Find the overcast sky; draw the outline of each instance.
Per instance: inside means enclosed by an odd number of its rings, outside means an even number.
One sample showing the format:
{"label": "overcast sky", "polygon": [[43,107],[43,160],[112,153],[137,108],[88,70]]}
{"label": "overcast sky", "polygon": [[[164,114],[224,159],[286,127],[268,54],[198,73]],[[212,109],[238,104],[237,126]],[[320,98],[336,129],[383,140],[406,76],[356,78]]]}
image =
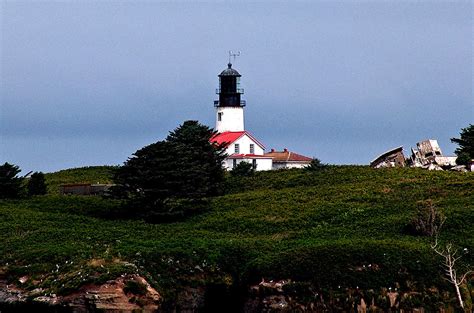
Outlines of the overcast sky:
{"label": "overcast sky", "polygon": [[448,139],[459,135],[460,129],[474,122],[473,85],[473,10],[471,1],[420,1],[272,2],[210,2],[206,3],[143,1],[51,1],[25,2],[0,0],[1,35],[0,102],[0,161],[18,164],[25,171],[52,171],[72,167],[121,164],[135,151],[143,146],[163,139],[168,132],[186,120],[195,119],[211,127],[215,127],[215,89],[218,85],[218,74],[227,66],[227,50],[242,50],[233,67],[241,73],[246,102],[245,117],[246,128],[266,145],[267,150],[284,148],[334,164],[367,164],[379,154],[402,144],[406,152],[420,140],[437,138],[445,155],[453,154],[455,147]]}

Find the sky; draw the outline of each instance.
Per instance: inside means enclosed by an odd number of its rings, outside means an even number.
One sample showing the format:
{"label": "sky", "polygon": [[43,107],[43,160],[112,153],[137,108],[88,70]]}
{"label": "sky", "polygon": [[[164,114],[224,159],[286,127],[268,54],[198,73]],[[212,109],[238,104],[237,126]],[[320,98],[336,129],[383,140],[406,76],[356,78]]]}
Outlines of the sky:
{"label": "sky", "polygon": [[218,74],[227,66],[229,50],[242,52],[232,65],[242,74],[241,86],[245,89],[245,128],[266,145],[267,150],[283,148],[333,164],[367,164],[378,155],[403,144],[406,154],[422,139],[437,139],[445,155],[452,155],[456,146],[449,140],[474,121],[473,78],[473,6],[470,1],[310,1],[285,2],[267,1],[252,2],[128,1],[0,1],[0,161],[19,165],[24,172],[35,171],[49,172],[74,167],[123,164],[137,149],[165,138],[168,133],[186,120],[197,120],[212,127],[216,126],[213,100],[217,100]]}

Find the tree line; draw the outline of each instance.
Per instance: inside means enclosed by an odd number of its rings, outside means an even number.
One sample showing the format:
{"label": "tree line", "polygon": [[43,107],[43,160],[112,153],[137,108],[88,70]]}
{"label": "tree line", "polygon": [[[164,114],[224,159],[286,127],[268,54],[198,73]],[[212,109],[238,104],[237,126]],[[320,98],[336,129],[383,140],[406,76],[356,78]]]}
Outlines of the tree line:
{"label": "tree line", "polygon": [[6,162],[2,165],[0,165],[0,199],[15,198],[20,198],[26,196],[43,195],[47,193],[47,187],[44,174],[41,172],[34,172],[29,178],[25,180],[25,177],[18,176],[21,171],[19,166]]}
{"label": "tree line", "polygon": [[[109,196],[122,200],[129,211],[136,215],[142,216],[155,221],[178,218],[198,212],[207,206],[207,201],[212,197],[222,194],[224,180],[226,175],[222,163],[226,157],[225,148],[225,143],[219,144],[211,141],[212,137],[216,135],[216,131],[196,121],[186,121],[171,132],[164,140],[153,143],[138,150],[132,154],[116,172],[113,179],[115,184]],[[8,162],[0,166],[0,198],[19,198],[24,196],[43,195],[48,191],[43,172],[35,172],[28,178],[18,176],[21,171],[19,167]],[[474,124],[461,130],[459,138],[450,139],[459,146],[455,152],[458,157],[458,163],[467,165],[474,157]],[[251,176],[255,172],[250,163],[241,162],[231,173],[232,176]],[[315,158],[307,169],[310,172],[319,171],[326,166]]]}

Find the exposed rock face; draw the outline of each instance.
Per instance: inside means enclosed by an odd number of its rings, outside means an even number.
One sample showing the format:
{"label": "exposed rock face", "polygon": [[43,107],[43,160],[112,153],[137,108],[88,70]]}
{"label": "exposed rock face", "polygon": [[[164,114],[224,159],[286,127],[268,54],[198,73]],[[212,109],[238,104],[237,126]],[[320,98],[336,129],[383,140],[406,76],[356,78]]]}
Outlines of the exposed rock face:
{"label": "exposed rock face", "polygon": [[[75,312],[88,312],[96,310],[108,312],[132,312],[136,311],[147,312],[155,312],[159,307],[161,297],[157,291],[151,287],[145,279],[137,275],[121,277],[99,286],[86,286],[77,294],[73,294],[63,298],[63,301],[69,302],[71,307],[73,307]],[[134,282],[144,287],[143,291],[135,294],[132,292],[126,292],[126,282]]]}
{"label": "exposed rock face", "polygon": [[[65,296],[59,296],[52,294],[42,295],[41,290],[26,291],[0,282],[0,302],[13,307],[30,306],[35,304],[57,308],[67,308],[74,312],[119,312],[123,313],[134,312],[156,312],[159,308],[161,301],[161,296],[155,289],[151,287],[145,279],[137,275],[130,275],[121,277],[107,282],[101,285],[90,285],[84,286],[78,291],[72,294]],[[141,288],[133,291],[127,289],[128,284],[132,284]]]}
{"label": "exposed rock face", "polygon": [[[79,312],[184,312],[188,313],[201,312],[243,312],[247,313],[268,312],[348,312],[365,313],[369,312],[408,311],[423,313],[424,309],[420,307],[414,307],[413,302],[420,306],[419,300],[423,298],[439,295],[439,289],[428,289],[422,292],[402,292],[385,288],[378,290],[361,290],[357,288],[340,288],[336,291],[322,292],[309,283],[292,281],[288,279],[282,280],[263,280],[247,289],[230,291],[226,284],[193,284],[181,287],[173,297],[164,301],[159,293],[149,285],[143,277],[136,275],[126,275],[99,285],[85,285],[75,292],[66,296],[57,296],[39,288],[28,291],[5,283],[0,280],[0,312]],[[445,312],[442,306],[428,310],[434,312]]]}
{"label": "exposed rock face", "polygon": [[[426,310],[421,307],[417,307],[401,308],[402,301],[412,297],[419,298],[420,293],[402,293],[383,288],[377,292],[373,290],[361,290],[357,288],[349,289],[351,288],[342,289],[337,293],[323,295],[315,290],[309,285],[301,284],[301,282],[294,282],[288,280],[283,280],[267,281],[263,280],[257,285],[251,286],[249,294],[242,311],[246,313],[268,312],[269,313],[311,312],[315,313],[330,312],[355,312],[359,313],[378,312],[415,312],[422,313]],[[445,312],[444,308],[441,306],[431,312]],[[439,292],[436,290],[431,290],[435,293]],[[293,287],[300,285],[297,289]]]}
{"label": "exposed rock face", "polygon": [[26,296],[25,292],[20,289],[19,289],[12,285],[8,285],[5,281],[0,281],[0,303],[12,303],[26,301]]}

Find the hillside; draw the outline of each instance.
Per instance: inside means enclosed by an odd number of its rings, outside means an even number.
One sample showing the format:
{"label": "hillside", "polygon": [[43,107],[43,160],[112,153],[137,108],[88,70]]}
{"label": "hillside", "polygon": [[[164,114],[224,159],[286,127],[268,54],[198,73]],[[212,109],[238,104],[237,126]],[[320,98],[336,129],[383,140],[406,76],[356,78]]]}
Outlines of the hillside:
{"label": "hillside", "polygon": [[118,167],[112,166],[89,166],[91,167],[75,168],[63,170],[53,173],[47,173],[45,177],[48,183],[48,194],[59,194],[59,186],[62,184],[85,183],[112,183],[113,171]]}
{"label": "hillside", "polygon": [[[225,195],[213,199],[208,210],[185,221],[158,225],[147,224],[139,220],[121,220],[109,218],[120,209],[120,202],[95,197],[61,196],[56,194],[58,184],[66,182],[110,182],[113,167],[98,167],[69,170],[47,174],[51,195],[16,201],[0,201],[0,275],[10,282],[17,282],[18,278],[26,276],[25,289],[43,288],[49,292],[67,294],[85,284],[103,282],[124,273],[136,272],[147,279],[163,296],[165,304],[171,307],[179,302],[180,292],[191,286],[204,287],[207,306],[220,301],[242,301],[233,296],[249,286],[260,282],[262,277],[268,280],[291,279],[298,282],[287,286],[301,299],[315,290],[332,297],[359,289],[378,295],[380,288],[396,288],[401,291],[421,293],[412,306],[437,306],[441,303],[452,304],[455,300],[451,286],[442,280],[440,260],[430,249],[431,238],[408,235],[405,229],[416,212],[419,201],[432,199],[447,217],[441,236],[442,241],[451,241],[461,248],[474,248],[474,173],[432,172],[409,168],[378,170],[355,166],[338,166],[316,173],[310,173],[299,170],[261,172],[249,178],[227,178]],[[464,264],[474,264],[474,253],[464,253]],[[450,292],[444,298],[438,290]]]}

